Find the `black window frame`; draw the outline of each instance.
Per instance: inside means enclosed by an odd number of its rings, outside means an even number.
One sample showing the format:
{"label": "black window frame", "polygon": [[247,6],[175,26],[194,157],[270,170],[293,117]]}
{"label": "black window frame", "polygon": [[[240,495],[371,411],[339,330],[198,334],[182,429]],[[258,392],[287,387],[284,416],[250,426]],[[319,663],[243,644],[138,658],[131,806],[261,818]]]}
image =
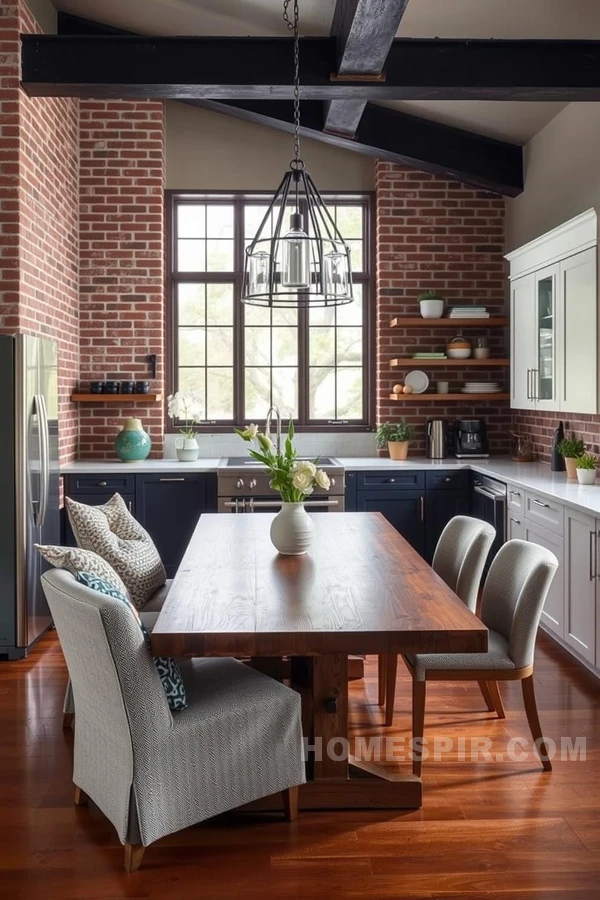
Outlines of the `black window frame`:
{"label": "black window frame", "polygon": [[[251,203],[262,205],[271,201],[272,192],[214,191],[195,191],[167,190],[165,196],[167,321],[166,326],[166,387],[169,394],[177,390],[177,340],[178,334],[177,285],[183,282],[234,283],[234,354],[233,367],[234,389],[234,418],[229,421],[218,420],[204,421],[196,427],[199,433],[225,433],[248,422],[244,417],[244,306],[239,299],[241,294],[244,264],[244,205]],[[353,275],[354,282],[363,286],[363,418],[359,420],[308,420],[308,310],[299,310],[298,402],[299,414],[294,426],[298,432],[359,432],[372,431],[375,425],[375,274],[374,217],[374,193],[339,191],[323,193],[326,202],[335,205],[363,206],[363,272]],[[234,272],[176,272],[176,210],[180,203],[208,203],[234,205]],[[165,430],[170,433],[176,432],[179,426],[165,412]]]}

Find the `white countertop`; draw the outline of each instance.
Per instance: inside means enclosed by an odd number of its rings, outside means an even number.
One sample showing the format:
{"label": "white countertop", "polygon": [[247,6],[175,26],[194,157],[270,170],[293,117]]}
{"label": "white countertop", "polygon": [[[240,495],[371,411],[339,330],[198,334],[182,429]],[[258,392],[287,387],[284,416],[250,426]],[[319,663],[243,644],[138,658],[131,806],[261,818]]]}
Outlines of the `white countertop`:
{"label": "white countertop", "polygon": [[[600,480],[594,485],[586,486],[567,480],[564,472],[552,473],[547,465],[540,463],[515,463],[507,457],[498,457],[487,460],[458,460],[454,458],[435,460],[422,457],[410,457],[405,461],[393,461],[388,458],[372,457],[336,457],[347,471],[394,470],[430,470],[469,469],[501,480],[575,508],[590,512],[600,517]],[[219,458],[202,458],[190,463],[181,463],[174,459],[152,459],[133,463],[105,460],[88,460],[72,462],[61,467],[61,474],[108,474],[112,473],[145,474],[172,472],[184,473],[217,472],[220,462]]]}
{"label": "white countertop", "polygon": [[200,458],[196,461],[183,463],[175,459],[148,459],[143,461],[127,462],[108,460],[80,460],[65,464],[60,468],[61,474],[108,474],[112,473],[123,474],[144,474],[161,473],[177,471],[183,473],[216,472],[220,463],[220,458]]}

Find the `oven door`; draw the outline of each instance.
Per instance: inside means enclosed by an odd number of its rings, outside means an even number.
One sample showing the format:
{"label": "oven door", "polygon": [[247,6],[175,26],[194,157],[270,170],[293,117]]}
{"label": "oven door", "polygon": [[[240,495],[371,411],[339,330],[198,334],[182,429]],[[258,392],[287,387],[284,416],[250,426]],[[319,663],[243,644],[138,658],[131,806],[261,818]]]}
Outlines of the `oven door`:
{"label": "oven door", "polygon": [[[277,501],[272,497],[238,497],[234,498],[220,497],[218,501],[218,513],[246,513],[263,512],[278,513],[281,508],[281,501]],[[305,509],[310,512],[329,512],[344,511],[344,496],[321,496],[304,502]]]}
{"label": "oven door", "polygon": [[485,570],[486,573],[494,557],[506,539],[506,489],[504,485],[498,490],[489,480],[483,481],[475,477],[473,481],[471,510],[474,517],[478,518],[492,525],[496,531],[496,536],[489,554]]}

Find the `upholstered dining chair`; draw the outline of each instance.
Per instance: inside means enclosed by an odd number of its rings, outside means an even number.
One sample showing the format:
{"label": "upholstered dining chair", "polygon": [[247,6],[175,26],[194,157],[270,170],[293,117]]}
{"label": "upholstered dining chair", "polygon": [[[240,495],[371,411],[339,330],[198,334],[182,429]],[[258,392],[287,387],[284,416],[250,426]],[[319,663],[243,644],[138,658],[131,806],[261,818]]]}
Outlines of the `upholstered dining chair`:
{"label": "upholstered dining chair", "polygon": [[302,740],[300,694],[233,659],[193,659],[179,664],[187,697],[188,708],[171,713],[163,687],[133,611],[126,604],[84,586],[65,570],[52,570],[42,575],[42,582],[69,669],[76,708],[74,743],[75,804],[82,804],[90,797],[114,826],[125,849],[125,866],[128,872],[139,867],[145,847],[160,838],[258,798],[281,792],[284,812],[289,820],[297,815],[297,787],[305,781]]}
{"label": "upholstered dining chair", "polygon": [[520,680],[528,723],[544,770],[552,768],[542,733],[534,694],[533,671],[535,643],[538,627],[545,600],[558,566],[556,556],[542,546],[520,540],[511,540],[503,545],[492,562],[483,590],[480,618],[489,629],[488,650],[484,653],[442,654],[421,654],[403,657],[413,677],[413,774],[420,775],[422,764],[421,744],[423,739],[426,687],[427,681],[475,681],[487,683],[499,703],[498,716],[505,717],[497,682],[501,680]]}
{"label": "upholstered dining chair", "polygon": [[[480,519],[460,515],[452,518],[445,527],[438,541],[432,562],[432,568],[461,599],[471,611],[475,612],[481,579],[487,558],[496,534],[495,528]],[[392,725],[393,719],[398,656],[395,654],[379,655],[378,696],[379,705],[384,707],[384,721],[386,726]],[[485,702],[489,710],[493,709],[488,688],[482,687]]]}

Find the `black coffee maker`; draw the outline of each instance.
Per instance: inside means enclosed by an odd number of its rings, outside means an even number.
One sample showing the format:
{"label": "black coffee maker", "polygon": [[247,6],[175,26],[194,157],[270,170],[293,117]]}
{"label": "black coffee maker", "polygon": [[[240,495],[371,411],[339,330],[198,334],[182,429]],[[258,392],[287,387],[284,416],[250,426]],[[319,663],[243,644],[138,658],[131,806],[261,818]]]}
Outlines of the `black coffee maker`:
{"label": "black coffee maker", "polygon": [[485,421],[480,419],[457,419],[454,425],[454,454],[458,459],[467,458],[489,458],[489,451]]}

